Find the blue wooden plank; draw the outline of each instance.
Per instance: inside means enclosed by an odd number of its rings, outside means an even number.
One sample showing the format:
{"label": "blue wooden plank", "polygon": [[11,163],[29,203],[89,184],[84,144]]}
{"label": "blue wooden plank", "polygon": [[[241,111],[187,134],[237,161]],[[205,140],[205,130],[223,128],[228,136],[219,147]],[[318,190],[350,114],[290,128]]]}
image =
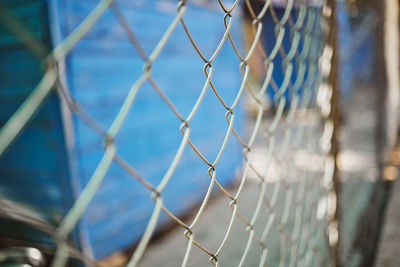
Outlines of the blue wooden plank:
{"label": "blue wooden plank", "polygon": [[[108,10],[90,31],[76,46],[66,59],[67,65],[66,75],[68,86],[74,96],[104,128],[109,128],[131,86],[142,74],[144,62],[130,42],[112,11]],[[138,240],[145,228],[154,204],[150,197],[150,192],[114,163],[110,168],[102,185],[90,205],[81,222],[80,228],[88,237],[90,246],[96,258],[103,258],[116,250],[125,248]],[[116,139],[119,154],[146,179],[156,185],[161,179],[171,163],[182,138],[179,128],[180,122],[163,100],[146,82],[140,89],[127,118]],[[204,63],[193,48],[182,27],[178,25],[158,58],[152,66],[152,77],[176,106],[183,116],[187,116],[195,103],[206,80],[203,69]],[[178,216],[186,212],[201,201],[210,181],[207,171],[208,167],[188,146],[163,195],[167,206]],[[147,54],[152,51],[176,15],[176,3],[172,1],[116,1]],[[228,127],[225,117],[225,110],[210,88],[191,124],[191,139],[208,158],[213,162],[223,141]],[[184,19],[204,55],[210,57],[216,48],[225,31],[222,11],[215,8],[188,4]],[[79,188],[75,188],[77,196],[90,178],[104,151],[101,138],[79,119],[74,119],[75,155],[78,164]],[[213,64],[215,73],[212,79],[228,104],[232,104],[238,92],[242,76],[238,67],[240,62],[229,43],[226,43]],[[60,14],[58,20],[63,38],[86,17],[95,5],[95,1],[61,1],[55,1]],[[227,146],[218,169],[221,174],[217,179],[225,185],[231,182],[241,164],[241,145],[232,141]],[[239,104],[235,125],[239,131],[243,126],[243,118]],[[240,48],[239,21],[231,31]],[[160,227],[170,220],[163,214],[160,219]]]}
{"label": "blue wooden plank", "polygon": [[[38,211],[41,216],[53,223],[58,222],[71,204],[71,195],[68,191],[69,185],[67,180],[68,176],[67,163],[59,100],[56,94],[52,93],[8,150],[0,158],[0,192],[1,196]],[[43,58],[37,58],[23,45],[5,25],[0,24],[0,56],[1,68],[0,83],[1,87],[0,94],[0,127],[4,125],[40,81],[44,73]],[[2,6],[25,24],[26,29],[45,46],[50,47],[48,28],[46,1],[2,1]],[[16,227],[10,232],[9,222],[1,221],[0,234],[4,236],[10,236],[27,240],[38,239],[43,242],[48,242],[49,238],[42,235],[30,234],[20,227]]]}

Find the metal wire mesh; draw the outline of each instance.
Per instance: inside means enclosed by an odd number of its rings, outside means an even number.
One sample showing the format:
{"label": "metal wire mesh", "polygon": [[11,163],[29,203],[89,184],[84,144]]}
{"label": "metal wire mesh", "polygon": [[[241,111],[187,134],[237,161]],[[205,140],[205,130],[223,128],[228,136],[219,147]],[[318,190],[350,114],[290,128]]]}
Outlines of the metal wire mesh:
{"label": "metal wire mesh", "polygon": [[[0,133],[0,156],[4,154],[53,90],[57,91],[59,96],[73,114],[104,139],[104,152],[88,183],[67,213],[56,227],[6,202],[2,203],[2,212],[24,220],[52,236],[57,247],[51,266],[65,266],[69,257],[77,258],[89,265],[101,264],[80,251],[68,238],[85,212],[100,186],[113,162],[119,165],[131,176],[148,189],[148,196],[154,200],[154,207],[146,228],[126,266],[138,266],[155,231],[160,214],[165,213],[178,225],[187,240],[187,246],[182,254],[182,266],[189,265],[194,246],[209,256],[210,264],[226,266],[234,264],[254,266],[255,261],[260,267],[268,264],[283,266],[326,266],[332,262],[329,245],[335,243],[335,230],[330,223],[335,212],[335,195],[332,191],[333,158],[329,155],[333,124],[328,118],[330,113],[331,88],[326,85],[332,51],[326,45],[326,33],[329,28],[325,18],[331,9],[321,1],[237,1],[228,4],[220,1],[213,4],[211,8],[218,8],[225,31],[211,56],[205,55],[185,23],[185,13],[191,1],[181,1],[177,3],[175,16],[153,50],[148,54],[136,37],[135,28],[130,26],[117,1],[102,0],[80,24],[46,56],[46,71],[42,79],[22,105],[2,127]],[[115,14],[126,35],[142,59],[143,69],[139,77],[126,92],[126,96],[110,127],[106,129],[73,97],[59,73],[68,54],[109,9]],[[115,139],[134,105],[135,97],[145,83],[149,83],[169,107],[180,122],[181,142],[169,167],[158,184],[153,184],[144,177],[119,154]],[[182,114],[152,76],[152,67],[177,27],[183,27],[193,49],[203,61],[204,83],[195,103],[187,114]],[[163,193],[181,159],[184,149],[189,146],[204,164],[208,174],[209,187],[192,219],[182,220],[164,205]],[[224,140],[220,145],[211,149],[217,151],[215,158],[207,158],[191,140],[192,122],[206,93],[211,90],[223,108],[227,127]],[[207,242],[200,242],[196,235],[197,226],[209,204],[210,197],[215,189],[225,198],[229,200],[230,216],[216,248],[210,247]],[[241,73],[241,84],[234,88],[236,96],[231,104],[227,102],[212,81],[215,61],[224,45],[232,45]],[[224,187],[219,181],[218,167],[226,145],[230,139],[236,139],[242,146],[243,170],[239,176],[238,186],[234,190]],[[46,51],[39,41],[34,39],[5,7],[1,7],[2,21],[34,54],[43,55]],[[239,50],[230,31],[234,21],[241,19],[240,8],[245,9],[249,17],[246,36],[250,41],[245,53]],[[243,247],[239,262],[232,263],[227,259],[221,260],[228,242],[239,242],[230,239],[236,229],[233,225],[238,225],[248,233],[247,240],[239,240]],[[248,134],[242,134],[234,127],[238,106],[244,97],[256,116],[249,118]],[[248,188],[249,180],[258,180],[258,190],[250,194],[257,195],[257,200],[250,210],[240,208],[242,196]],[[274,22],[274,40],[262,35],[264,16],[270,16]],[[257,81],[257,66],[251,64],[253,60],[262,62],[262,82]],[[266,94],[267,89],[273,92],[272,108],[267,111]],[[275,81],[274,74],[281,67],[285,77],[281,83]],[[256,261],[250,252],[252,247],[258,247],[260,251]],[[283,46],[284,38],[290,38],[290,45],[288,49]],[[273,63],[279,56],[282,60],[282,66]],[[277,7],[284,10],[282,16],[277,15]],[[253,6],[262,3],[261,8],[257,11]],[[207,227],[211,231],[214,225],[210,222]]]}

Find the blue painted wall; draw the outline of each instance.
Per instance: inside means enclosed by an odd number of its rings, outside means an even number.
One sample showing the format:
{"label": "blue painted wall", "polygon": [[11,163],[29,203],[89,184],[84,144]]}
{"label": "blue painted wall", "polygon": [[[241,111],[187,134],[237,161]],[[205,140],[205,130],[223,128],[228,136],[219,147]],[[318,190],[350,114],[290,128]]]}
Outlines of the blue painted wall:
{"label": "blue painted wall", "polygon": [[374,23],[375,18],[372,10],[365,9],[367,10],[359,9],[358,21],[352,21],[351,17],[347,8],[346,3],[344,0],[338,2],[338,26],[339,28],[338,41],[340,49],[340,83],[343,99],[349,98],[354,86],[355,87],[365,83],[371,83],[374,76],[373,71],[374,40],[373,39]]}
{"label": "blue painted wall", "polygon": [[[142,73],[144,63],[111,10],[108,10],[67,58],[67,83],[74,96],[106,130],[110,126],[126,96],[129,89]],[[140,237],[146,226],[154,205],[149,191],[114,163],[109,170],[104,182],[85,215],[81,226],[87,233],[88,241],[96,258],[101,258],[115,250],[127,247]],[[158,184],[171,163],[182,138],[179,128],[180,122],[150,84],[146,83],[139,91],[129,115],[116,139],[118,152],[134,168],[154,185]],[[152,68],[152,77],[185,118],[195,103],[206,79],[203,70],[204,63],[196,53],[185,33],[182,26],[178,26]],[[203,198],[210,180],[207,171],[208,167],[188,146],[174,175],[163,193],[166,207],[176,214],[185,214]],[[150,54],[176,14],[176,1],[144,1],[140,2],[118,1],[117,3],[146,52]],[[214,161],[228,127],[224,116],[225,110],[210,89],[191,124],[191,139],[210,161]],[[189,5],[184,18],[197,43],[205,56],[210,58],[224,32],[223,15],[214,7],[205,7]],[[76,157],[78,163],[79,183],[74,191],[78,194],[90,178],[102,155],[102,138],[79,119],[75,119]],[[215,62],[213,81],[227,103],[232,104],[240,85],[239,63],[230,44],[225,44]],[[58,1],[60,9],[61,32],[64,37],[83,20],[96,3],[92,1]],[[232,138],[217,169],[219,182],[226,185],[234,178],[235,170],[241,165],[241,148],[238,142]],[[238,28],[240,21],[236,21],[232,32],[236,39],[240,39]],[[234,127],[241,129],[243,123],[239,113]],[[160,222],[171,222],[164,214]]]}
{"label": "blue painted wall", "polygon": [[[313,90],[318,85],[315,77],[308,77],[313,73],[309,71],[310,67],[310,54],[306,54],[305,67],[305,73],[302,81],[299,74],[298,73],[300,64],[299,60],[303,50],[303,45],[305,41],[305,36],[304,31],[309,20],[311,7],[308,7],[300,32],[300,40],[297,49],[297,53],[290,61],[285,57],[291,49],[295,32],[288,20],[282,27],[285,29],[281,46],[284,52],[283,56],[279,50],[272,61],[274,65],[273,68],[272,77],[279,90],[287,100],[286,105],[288,107],[293,94],[295,93],[299,94],[301,104],[304,88],[310,87]],[[277,41],[278,26],[269,10],[262,19],[263,26],[262,35],[263,44],[267,55],[270,55]],[[280,94],[276,93],[276,88],[273,88],[271,82],[267,89],[267,93],[274,106],[277,106],[278,102],[277,101]],[[278,21],[281,21],[285,13],[286,7],[274,6],[274,11]],[[290,82],[285,89],[283,81],[284,82],[286,66],[287,63],[291,63],[293,68],[291,73],[288,72]],[[294,25],[296,24],[299,14],[299,10],[296,6],[291,9],[290,16]],[[314,39],[311,49],[314,49],[311,53],[319,52],[316,49],[322,51],[322,42],[318,43],[317,44]],[[312,33],[316,35],[321,34],[321,29],[319,24],[315,19]],[[301,81],[300,86],[296,88],[295,85],[297,80]]]}
{"label": "blue painted wall", "polygon": [[[57,223],[72,202],[72,195],[68,194],[69,188],[66,153],[62,128],[59,100],[56,94],[52,93],[33,118],[29,124],[12,145],[0,158],[0,196],[33,209],[40,213],[44,218],[52,223]],[[0,127],[4,125],[40,81],[44,73],[43,57],[35,55],[15,36],[5,24],[0,23]],[[26,29],[49,50],[50,44],[46,1],[24,0],[13,1],[1,1],[2,7],[18,20],[22,21]],[[27,235],[22,228],[16,228],[4,221],[0,221],[0,235],[5,236],[30,240],[39,240],[43,242],[50,242],[50,239],[43,235]]]}
{"label": "blue painted wall", "polygon": [[[62,117],[58,97],[52,94],[0,163],[1,180],[0,193],[7,198],[34,206],[46,217],[56,221],[77,197],[89,180],[99,162],[103,152],[102,137],[72,113],[72,124],[65,130],[62,122],[68,117]],[[74,98],[106,129],[110,126],[132,85],[142,74],[144,62],[130,42],[113,12],[109,9],[66,58],[66,70],[62,74]],[[117,165],[113,163],[103,183],[79,225],[79,236],[83,246],[91,250],[96,258],[102,258],[117,250],[124,249],[138,241],[146,226],[154,205],[149,191]],[[145,83],[138,93],[129,115],[116,139],[118,153],[145,178],[154,185],[158,184],[171,163],[182,138],[179,128],[180,122],[162,99],[149,84]],[[203,70],[204,63],[194,50],[181,25],[178,26],[153,66],[152,76],[183,116],[187,116],[197,99],[206,80]],[[3,124],[19,106],[43,75],[42,59],[32,58],[21,45],[0,39],[2,49],[12,49],[0,55],[2,72],[11,73],[6,77],[1,76],[1,123]],[[71,0],[32,1],[21,2],[21,9],[14,9],[17,14],[37,21],[30,26],[37,28],[38,38],[49,44],[48,32],[56,33],[59,29],[60,36],[52,36],[53,47],[64,38],[85,18],[98,2],[90,0],[83,1]],[[203,198],[209,183],[208,166],[187,146],[181,161],[163,193],[166,207],[179,216],[189,213]],[[150,54],[176,14],[176,1],[124,1],[116,1],[145,51]],[[191,140],[209,161],[214,162],[228,127],[225,117],[226,111],[209,87],[201,106],[191,123]],[[211,57],[225,31],[222,12],[218,6],[202,6],[189,4],[184,19],[198,46],[207,58]],[[232,104],[239,89],[241,81],[240,64],[228,40],[213,63],[214,69],[212,81],[228,105]],[[232,135],[217,167],[217,179],[225,186],[233,181],[236,171],[240,169],[242,147]],[[244,125],[241,103],[237,107],[234,127],[241,133]],[[237,18],[230,30],[240,49],[241,37],[239,30],[241,21]],[[69,152],[65,150],[65,140],[72,137],[75,141]],[[164,213],[160,219],[160,227],[171,221]],[[10,33],[1,31],[3,38],[10,38]],[[51,14],[46,15],[48,3]],[[18,72],[12,73],[9,68],[15,68]]]}

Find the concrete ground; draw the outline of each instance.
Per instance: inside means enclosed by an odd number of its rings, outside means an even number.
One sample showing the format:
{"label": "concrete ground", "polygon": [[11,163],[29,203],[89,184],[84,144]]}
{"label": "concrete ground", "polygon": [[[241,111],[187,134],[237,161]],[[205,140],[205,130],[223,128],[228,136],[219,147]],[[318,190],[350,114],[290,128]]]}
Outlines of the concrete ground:
{"label": "concrete ground", "polygon": [[385,215],[384,225],[382,230],[381,239],[379,243],[379,247],[375,265],[375,267],[396,267],[400,266],[400,179],[397,179],[393,184],[391,195]]}
{"label": "concrete ground", "polygon": [[[229,201],[222,196],[214,200],[206,211],[202,220],[195,230],[195,239],[201,244],[214,253],[225,235],[232,211],[228,205]],[[184,229],[178,227],[152,244],[147,250],[140,266],[146,267],[161,266],[170,267],[181,266],[188,243],[188,239],[184,235]],[[233,225],[232,230],[224,247],[221,254],[218,258],[220,266],[239,266],[239,263],[242,259],[249,236],[247,225],[243,223],[240,219],[236,219]],[[288,243],[283,244],[276,223],[273,223],[267,239],[267,245],[268,253],[267,260],[268,266],[278,266],[281,260],[280,249],[281,245],[285,246],[287,250],[286,261],[288,267],[289,261],[289,253],[292,249]],[[244,189],[246,193],[241,196],[241,204],[239,206],[239,210],[244,217],[250,218],[254,210],[258,196],[258,183],[253,180],[248,183]],[[187,266],[197,267],[202,266],[212,266],[209,261],[210,256],[205,253],[195,246],[193,246],[190,255]],[[259,266],[262,251],[260,246],[253,240],[249,251],[242,266]],[[259,238],[271,215],[262,210],[255,224],[255,235]],[[310,266],[320,266],[317,262],[319,257],[322,258],[327,255],[321,249],[315,253],[315,258],[310,256]],[[309,225],[301,228],[304,232],[312,230],[316,236],[324,230],[317,226]],[[291,216],[285,228],[286,230],[293,229],[295,222],[295,218]],[[277,211],[283,210],[283,205],[284,201],[280,201],[276,207]],[[310,237],[310,243],[314,240]],[[317,242],[324,242],[320,240]]]}

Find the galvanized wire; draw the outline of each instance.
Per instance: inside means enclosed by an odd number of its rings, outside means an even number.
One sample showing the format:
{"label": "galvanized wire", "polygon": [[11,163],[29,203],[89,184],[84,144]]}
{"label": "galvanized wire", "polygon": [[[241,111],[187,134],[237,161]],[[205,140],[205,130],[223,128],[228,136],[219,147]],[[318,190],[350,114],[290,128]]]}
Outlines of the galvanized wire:
{"label": "galvanized wire", "polygon": [[[259,266],[266,266],[273,250],[279,253],[279,266],[325,266],[331,262],[328,246],[328,195],[332,187],[328,150],[321,149],[319,143],[325,143],[330,140],[329,123],[325,123],[327,114],[321,111],[329,105],[329,95],[321,100],[322,110],[315,99],[325,92],[320,89],[325,79],[320,69],[321,62],[330,62],[321,58],[326,48],[323,25],[324,9],[329,8],[321,1],[312,4],[308,1],[281,1],[286,10],[281,18],[277,16],[274,6],[277,1],[265,1],[258,15],[252,6],[255,2],[248,0],[237,0],[228,6],[219,0],[218,5],[224,16],[220,18],[226,30],[209,59],[204,55],[184,21],[188,1],[182,0],[178,2],[175,16],[151,53],[147,54],[135,34],[135,26],[131,27],[118,6],[118,1],[102,0],[80,25],[46,57],[47,70],[40,82],[21,106],[0,130],[0,158],[24,128],[52,90],[56,90],[71,112],[104,139],[104,152],[88,183],[57,227],[47,229],[49,225],[28,214],[32,225],[50,233],[58,247],[51,266],[65,266],[69,257],[79,258],[90,266],[97,263],[87,255],[82,255],[67,239],[82,217],[103,181],[112,163],[117,163],[131,176],[147,188],[155,204],[146,229],[126,266],[138,266],[155,231],[161,212],[165,213],[182,229],[182,233],[187,239],[187,246],[180,264],[185,267],[190,259],[193,247],[197,247],[210,257],[210,264],[231,266],[229,262],[220,263],[219,259],[232,233],[234,223],[238,220],[243,222],[249,238],[243,241],[243,249],[238,266],[246,265],[252,245],[261,248]],[[109,7],[112,11],[143,61],[143,72],[127,92],[123,103],[109,128],[105,130],[71,94],[59,75],[59,65],[73,48],[88,32]],[[139,89],[147,82],[158,93],[180,122],[181,142],[169,167],[158,184],[152,184],[123,159],[114,141],[129,114]],[[187,116],[182,115],[152,76],[152,66],[179,24],[183,27],[193,49],[204,63],[204,84],[198,97]],[[190,147],[205,164],[209,175],[209,187],[191,221],[182,221],[164,205],[163,192],[174,173],[186,146]],[[225,110],[227,128],[223,142],[217,147],[212,147],[217,153],[216,158],[207,158],[191,140],[191,123],[209,89]],[[196,228],[206,209],[212,192],[216,187],[230,202],[231,216],[216,250],[212,250],[207,244],[196,241]],[[213,83],[214,68],[213,63],[226,43],[232,45],[242,76],[233,103],[227,103]],[[233,194],[217,180],[220,175],[218,166],[228,141],[234,137],[243,147],[242,155],[244,164],[238,187]],[[241,4],[248,12],[252,39],[246,52],[240,51],[231,33],[234,20],[239,20]],[[257,112],[249,130],[249,136],[242,136],[235,126],[236,111],[239,101],[246,97]],[[251,173],[256,175],[259,185],[258,198],[250,217],[246,217],[238,206]],[[316,173],[300,169],[296,163],[296,154],[299,150],[321,155],[324,160],[324,167]],[[265,47],[263,33],[263,16],[272,16],[275,26],[275,37],[270,53]],[[262,82],[255,82],[250,78],[255,68],[249,62],[254,58],[262,59],[265,74]],[[273,102],[275,108],[272,116],[266,113],[267,106],[263,100],[268,88],[275,91]],[[263,170],[256,166],[254,152],[260,145],[255,143],[261,143],[265,147]],[[284,75],[282,83],[278,85],[274,78],[274,68],[282,68]],[[255,225],[260,222],[260,214],[265,214],[267,219],[261,232],[257,233]],[[290,35],[291,47],[286,51],[283,46],[284,37]],[[279,235],[279,245],[268,241],[272,233]],[[20,211],[7,209],[8,214],[18,218]],[[43,51],[39,46],[26,45],[36,53]],[[275,57],[282,57],[282,66],[273,65]],[[18,28],[23,27],[17,23],[8,23]],[[322,209],[321,217],[317,218],[318,209]],[[284,26],[290,26],[289,33]]]}

